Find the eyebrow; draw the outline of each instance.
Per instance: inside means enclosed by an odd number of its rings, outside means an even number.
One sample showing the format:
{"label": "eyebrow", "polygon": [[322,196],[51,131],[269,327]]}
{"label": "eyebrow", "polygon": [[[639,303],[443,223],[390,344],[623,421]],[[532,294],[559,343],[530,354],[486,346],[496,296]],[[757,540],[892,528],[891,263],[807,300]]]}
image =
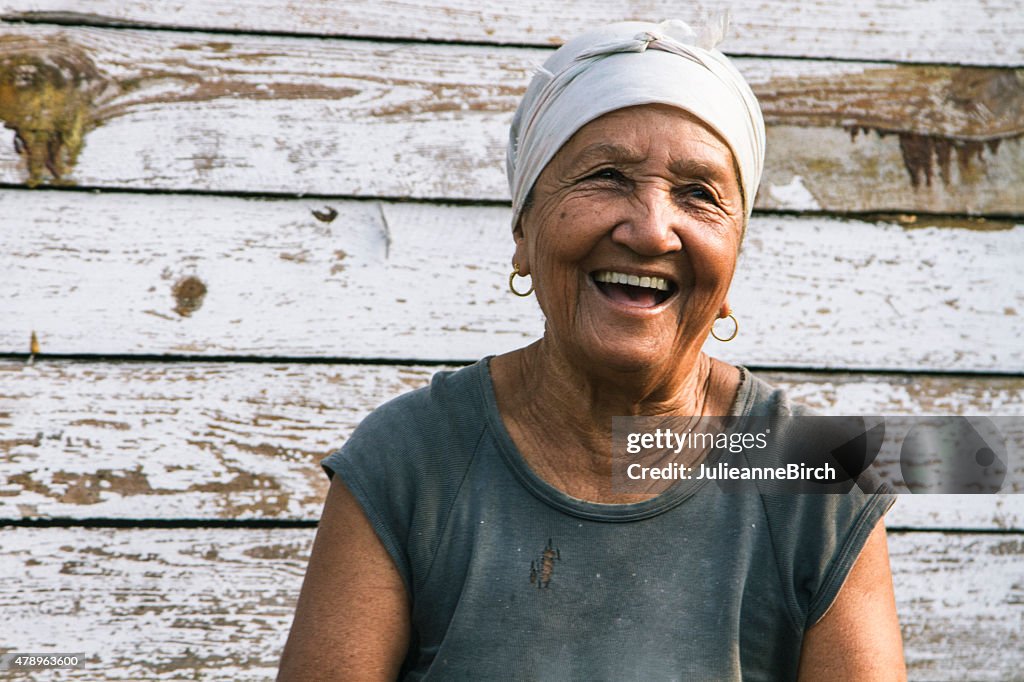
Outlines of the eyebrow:
{"label": "eyebrow", "polygon": [[[641,162],[647,157],[642,151],[634,147],[607,142],[598,142],[585,148],[572,160],[571,168],[578,169],[604,162],[613,162],[627,164],[636,164]],[[703,159],[688,158],[672,161],[669,165],[669,170],[680,178],[698,178],[719,181],[727,180],[730,172],[735,172],[735,168],[712,164]]]}
{"label": "eyebrow", "polygon": [[588,166],[598,162],[614,161],[621,163],[640,163],[644,158],[644,154],[638,149],[623,145],[607,142],[599,142],[588,146],[578,153],[572,162],[572,167]]}
{"label": "eyebrow", "polygon": [[705,178],[716,181],[722,181],[728,179],[728,175],[732,168],[718,165],[714,165],[702,160],[689,158],[670,162],[669,169],[676,175],[682,177],[690,177]]}

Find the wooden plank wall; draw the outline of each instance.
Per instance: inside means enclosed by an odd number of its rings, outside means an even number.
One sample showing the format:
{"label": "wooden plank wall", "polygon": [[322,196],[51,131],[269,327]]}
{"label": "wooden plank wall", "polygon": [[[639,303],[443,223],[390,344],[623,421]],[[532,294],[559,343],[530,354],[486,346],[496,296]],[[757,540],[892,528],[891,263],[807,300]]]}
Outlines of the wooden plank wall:
{"label": "wooden plank wall", "polygon": [[[504,290],[511,254],[502,150],[512,112],[534,66],[567,37],[601,20],[680,18],[731,8],[734,29],[724,46],[760,97],[769,129],[766,171],[731,297],[743,327],[736,343],[707,346],[714,355],[747,364],[819,409],[836,413],[1022,415],[1024,388],[1024,5],[1020,0],[706,1],[687,9],[667,0],[474,2],[199,0],[0,0],[0,565],[0,611],[5,621],[0,651],[84,651],[89,665],[60,679],[265,679],[272,676],[291,617],[326,483],[317,465],[377,403],[427,381],[432,372],[525,344],[542,330],[537,306]],[[911,679],[1024,680],[1024,496],[903,496],[888,518],[897,595]],[[1024,458],[1024,437],[1010,442]]]}

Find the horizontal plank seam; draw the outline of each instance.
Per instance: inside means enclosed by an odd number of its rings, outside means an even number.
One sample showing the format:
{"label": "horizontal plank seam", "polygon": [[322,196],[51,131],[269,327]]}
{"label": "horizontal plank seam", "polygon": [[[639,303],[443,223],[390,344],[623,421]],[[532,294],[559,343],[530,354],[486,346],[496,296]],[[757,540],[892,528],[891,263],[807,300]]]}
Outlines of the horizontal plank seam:
{"label": "horizontal plank seam", "polygon": [[[150,354],[85,354],[77,353],[55,354],[0,353],[0,362],[7,361],[41,363],[49,361],[68,361],[86,363],[151,363],[155,362],[176,363],[272,364],[418,366],[465,366],[475,363],[479,358],[463,359],[372,358],[320,356],[261,356]],[[851,374],[855,375],[880,374],[906,376],[1010,379],[1024,377],[1024,373],[987,370],[969,371],[961,370],[917,369],[845,367],[818,367],[746,364],[747,369],[757,372],[787,372],[811,374]]]}
{"label": "horizontal plank seam", "polygon": [[[288,200],[410,204],[433,206],[454,206],[510,208],[510,203],[504,200],[449,198],[423,198],[383,195],[361,195],[275,192],[269,191],[252,192],[235,190],[227,191],[185,189],[170,190],[166,189],[116,188],[83,185],[65,186],[43,186],[32,188],[22,184],[0,182],[0,191],[19,191],[28,193],[61,192],[113,195],[139,195],[230,198],[280,201]],[[1024,213],[963,213],[920,211],[836,211],[757,208],[752,216],[787,216],[805,218],[833,218],[893,222],[897,216],[909,215],[928,218],[969,221],[988,220],[1011,222],[1024,220]]]}
{"label": "horizontal plank seam", "polygon": [[[324,33],[254,30],[236,30],[223,28],[182,25],[165,25],[110,18],[106,21],[98,21],[101,17],[51,14],[46,12],[28,12],[0,15],[0,21],[8,25],[51,26],[93,28],[117,30],[141,30],[171,33],[204,34],[224,36],[286,38],[296,38],[329,41],[340,40],[405,45],[433,44],[476,47],[498,47],[512,49],[538,49],[549,48],[553,51],[557,46],[550,43],[529,43],[463,40],[455,39],[404,37],[369,35],[354,35],[338,33]],[[44,15],[37,17],[27,16],[33,14]],[[880,59],[871,62],[882,63]],[[753,55],[759,58],[766,55]]]}
{"label": "horizontal plank seam", "polygon": [[[213,27],[164,25],[102,17],[54,12],[26,12],[0,15],[0,21],[12,25],[19,25],[103,28],[117,30],[144,30],[174,33],[198,33],[222,36],[249,36],[330,40],[347,40],[391,44],[433,44],[490,48],[497,47],[512,49],[555,49],[557,45],[544,42],[524,43],[520,42],[478,41],[453,39],[355,35],[336,33],[320,33],[256,30],[237,30]],[[731,58],[759,58],[795,61],[825,61],[843,63],[864,63],[898,65],[908,64],[925,66],[954,67],[965,66],[965,62],[925,61],[909,61],[881,58],[868,60],[863,58],[778,55],[763,53],[732,52],[727,50],[725,54]],[[1014,69],[1024,66],[1022,62],[1018,64],[980,67],[985,68]]]}
{"label": "horizontal plank seam", "polygon": [[246,199],[279,200],[297,200],[408,203],[431,205],[477,206],[494,207],[510,207],[510,202],[505,200],[487,199],[443,198],[422,198],[380,195],[337,195],[265,191],[245,191],[239,190],[221,191],[213,190],[107,187],[85,185],[43,186],[31,188],[24,184],[6,183],[0,182],[0,190],[7,191],[44,192],[63,192],[114,195],[118,194],[131,195],[175,196],[192,197],[216,197]]}
{"label": "horizontal plank seam", "polygon": [[188,25],[169,25],[94,16],[44,12],[26,12],[0,15],[0,21],[10,25],[49,26],[96,28],[119,30],[142,30],[172,33],[196,33],[226,36],[317,39],[322,40],[349,40],[363,42],[418,45],[423,44],[435,44],[477,47],[499,47],[513,49],[526,49],[549,48],[553,51],[557,46],[550,43],[530,43],[462,40],[456,39],[403,37],[370,35],[355,35],[339,33],[324,33],[280,31],[271,31],[259,29],[244,30]]}
{"label": "horizontal plank seam", "polygon": [[0,527],[63,528],[151,528],[155,529],[218,528],[249,528],[254,529],[277,528],[315,528],[319,521],[310,519],[144,519],[93,518],[53,518],[0,519]]}
{"label": "horizontal plank seam", "polygon": [[[129,519],[93,517],[79,518],[56,517],[52,518],[34,518],[0,519],[0,528],[102,528],[157,529],[233,528],[242,529],[299,528],[316,528],[319,521],[312,519],[272,519],[268,518],[248,519]],[[890,534],[919,534],[930,533],[946,535],[994,535],[999,536],[1024,535],[1024,528],[932,527],[890,526],[885,529]]]}
{"label": "horizontal plank seam", "polygon": [[36,354],[0,353],[0,361],[17,361],[39,363],[50,361],[69,361],[85,363],[141,363],[164,362],[169,363],[280,364],[366,365],[399,366],[440,366],[444,365],[463,366],[475,363],[476,359],[453,359],[357,358],[322,356],[246,356],[212,355],[110,354]]}
{"label": "horizontal plank seam", "polygon": [[886,526],[886,534],[913,534],[934,533],[946,535],[1024,535],[1024,527],[998,528],[952,527],[921,527],[899,526]]}

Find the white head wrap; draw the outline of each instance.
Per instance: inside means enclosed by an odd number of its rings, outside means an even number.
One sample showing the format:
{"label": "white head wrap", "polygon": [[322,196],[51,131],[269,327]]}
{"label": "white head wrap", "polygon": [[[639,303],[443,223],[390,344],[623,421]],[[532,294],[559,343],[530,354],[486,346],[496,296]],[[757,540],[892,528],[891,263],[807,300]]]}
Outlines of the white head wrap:
{"label": "white head wrap", "polygon": [[679,20],[660,23],[620,22],[592,30],[574,38],[557,50],[534,76],[513,118],[507,155],[507,170],[513,205],[512,223],[515,227],[528,194],[545,166],[578,129],[604,114],[630,106],[655,103],[676,106],[690,113],[719,134],[731,149],[737,164],[748,218],[762,173],[765,144],[764,121],[757,101],[745,80],[722,53],[713,48],[719,37],[699,38],[689,26]]}

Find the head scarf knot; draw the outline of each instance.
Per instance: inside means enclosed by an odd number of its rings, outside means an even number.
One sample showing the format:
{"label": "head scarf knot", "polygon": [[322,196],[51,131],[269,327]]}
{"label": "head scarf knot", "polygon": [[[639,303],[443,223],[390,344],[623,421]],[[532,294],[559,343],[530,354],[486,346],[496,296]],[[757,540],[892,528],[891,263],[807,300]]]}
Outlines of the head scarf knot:
{"label": "head scarf knot", "polygon": [[559,48],[535,74],[513,118],[506,161],[513,208],[513,227],[517,222],[527,197],[541,171],[573,134],[592,120],[617,109],[644,104],[666,104],[683,109],[717,132],[730,147],[738,167],[745,213],[749,217],[763,168],[765,140],[764,122],[757,100],[741,75],[714,45],[724,31],[724,24],[710,34],[699,35],[681,20],[656,24],[644,22],[619,22],[582,34]]}

